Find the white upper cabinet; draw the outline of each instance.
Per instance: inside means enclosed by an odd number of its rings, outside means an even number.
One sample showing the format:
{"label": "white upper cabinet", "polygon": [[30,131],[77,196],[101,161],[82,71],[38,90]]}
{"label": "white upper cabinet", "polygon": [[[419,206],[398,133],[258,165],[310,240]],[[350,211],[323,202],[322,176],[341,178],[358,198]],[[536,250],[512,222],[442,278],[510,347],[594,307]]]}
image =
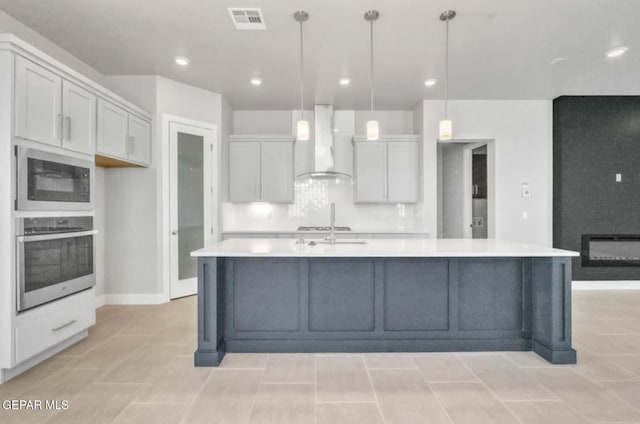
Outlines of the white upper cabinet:
{"label": "white upper cabinet", "polygon": [[89,154],[94,154],[95,150],[96,128],[96,96],[90,92],[66,80],[63,80],[62,89],[62,102],[63,118],[62,131],[62,147],[67,149]]}
{"label": "white upper cabinet", "polygon": [[380,141],[368,141],[364,139],[354,139],[354,171],[355,203],[415,203],[419,201],[420,174],[419,157],[420,152],[418,138],[414,136],[383,136]]}
{"label": "white upper cabinet", "polygon": [[134,107],[118,100],[115,96],[86,79],[74,76],[72,71],[30,60],[20,55],[15,55],[15,137],[46,144],[89,155],[97,154],[100,159],[108,158],[107,166],[149,165],[151,158],[151,145],[152,131],[151,122],[144,118],[145,114]]}
{"label": "white upper cabinet", "polygon": [[230,144],[229,183],[229,201],[234,202],[257,202],[292,203],[294,199],[294,145],[292,137],[258,136],[232,136]]}
{"label": "white upper cabinet", "polygon": [[289,203],[294,201],[294,169],[293,144],[290,142],[283,142],[271,141],[261,143],[261,200],[269,202]]}
{"label": "white upper cabinet", "polygon": [[122,108],[100,98],[98,104],[97,135],[97,147],[96,152],[123,159],[127,159],[129,142],[128,133],[128,112]]}
{"label": "white upper cabinet", "polygon": [[384,203],[387,199],[387,147],[385,142],[373,141],[355,143],[354,158],[355,202],[360,203]]}
{"label": "white upper cabinet", "polygon": [[387,143],[387,201],[394,203],[413,203],[418,202],[419,196],[419,154],[418,143],[412,142],[395,141]]}
{"label": "white upper cabinet", "polygon": [[149,122],[129,113],[129,144],[128,159],[131,161],[144,164],[150,163],[151,129],[151,125]]}
{"label": "white upper cabinet", "polygon": [[62,86],[62,78],[54,73],[20,56],[16,56],[15,65],[15,115],[16,123],[15,132],[16,136],[34,141],[57,146],[61,146],[62,118],[62,104],[61,100]]}
{"label": "white upper cabinet", "polygon": [[260,181],[261,175],[260,168],[261,164],[260,151],[260,142],[256,141],[248,142],[230,142],[229,152],[230,156],[229,171],[230,184],[229,187],[229,196],[231,202],[252,202],[261,200],[260,191]]}
{"label": "white upper cabinet", "polygon": [[97,154],[120,160],[142,165],[149,165],[151,155],[151,123],[110,102],[99,98],[98,102],[97,125]]}

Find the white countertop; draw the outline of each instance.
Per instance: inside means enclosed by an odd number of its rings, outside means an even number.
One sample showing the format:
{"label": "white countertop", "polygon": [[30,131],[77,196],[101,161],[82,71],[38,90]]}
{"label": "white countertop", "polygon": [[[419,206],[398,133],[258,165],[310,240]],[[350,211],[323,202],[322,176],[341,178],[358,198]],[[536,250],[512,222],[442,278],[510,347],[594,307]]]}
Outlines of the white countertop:
{"label": "white countertop", "polygon": [[[295,239],[229,239],[192,252],[191,256],[218,257],[245,257],[256,256],[279,257],[558,257],[579,256],[578,252],[551,248],[539,245],[525,243],[491,239],[367,239],[365,244],[320,244],[313,246],[306,244],[297,244]],[[312,239],[304,239],[307,243]],[[317,242],[323,239],[313,239]]]}
{"label": "white countertop", "polygon": [[[417,234],[430,235],[428,231],[408,229],[353,229],[349,231],[336,231],[336,235],[347,236],[350,234],[356,235],[365,234]],[[281,234],[306,235],[328,234],[328,231],[300,231],[296,229],[289,230],[225,230],[221,233],[225,235],[240,234],[247,234],[249,235],[254,234],[258,235],[265,234]]]}

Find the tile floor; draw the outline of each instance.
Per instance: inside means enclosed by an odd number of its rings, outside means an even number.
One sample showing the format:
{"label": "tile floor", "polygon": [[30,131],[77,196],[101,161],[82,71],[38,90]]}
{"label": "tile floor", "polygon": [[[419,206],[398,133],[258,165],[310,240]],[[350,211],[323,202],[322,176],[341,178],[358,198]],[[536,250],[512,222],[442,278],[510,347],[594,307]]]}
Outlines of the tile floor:
{"label": "tile floor", "polygon": [[187,298],[158,306],[105,306],[97,310],[97,321],[88,338],[6,384],[0,386],[0,400],[11,399],[69,401],[69,409],[62,411],[0,411],[0,423],[160,423],[246,423],[389,424],[394,423],[519,424],[640,423],[640,292],[574,291],[574,345],[579,352],[578,366],[553,366],[530,352],[477,353],[383,354],[228,354],[220,368],[193,368],[192,355],[195,345],[195,298]]}

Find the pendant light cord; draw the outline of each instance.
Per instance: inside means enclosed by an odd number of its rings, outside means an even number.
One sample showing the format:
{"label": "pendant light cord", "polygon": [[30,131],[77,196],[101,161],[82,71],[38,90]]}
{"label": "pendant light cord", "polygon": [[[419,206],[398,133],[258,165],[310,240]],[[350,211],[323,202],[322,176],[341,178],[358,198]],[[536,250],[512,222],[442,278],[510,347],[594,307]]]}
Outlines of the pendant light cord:
{"label": "pendant light cord", "polygon": [[370,80],[371,86],[370,101],[371,113],[374,109],[374,66],[373,35],[373,19],[370,22]]}
{"label": "pendant light cord", "polygon": [[449,69],[449,24],[450,18],[448,17],[446,21],[446,38],[445,61],[445,84],[444,88],[445,94],[445,120],[447,119],[448,113],[448,91]]}
{"label": "pendant light cord", "polygon": [[304,69],[303,36],[303,21],[300,21],[300,79],[300,90],[301,112],[301,120],[304,120]]}

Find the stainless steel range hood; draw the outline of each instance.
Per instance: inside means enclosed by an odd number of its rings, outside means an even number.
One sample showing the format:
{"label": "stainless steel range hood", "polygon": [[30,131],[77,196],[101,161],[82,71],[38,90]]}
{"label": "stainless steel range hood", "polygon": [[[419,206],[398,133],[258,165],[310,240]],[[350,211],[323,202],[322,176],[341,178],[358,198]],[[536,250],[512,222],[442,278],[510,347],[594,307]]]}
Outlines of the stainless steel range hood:
{"label": "stainless steel range hood", "polygon": [[341,178],[352,178],[349,174],[337,171],[334,168],[335,163],[334,128],[334,114],[333,105],[315,105],[314,112],[313,170],[299,175],[296,178],[332,179]]}

